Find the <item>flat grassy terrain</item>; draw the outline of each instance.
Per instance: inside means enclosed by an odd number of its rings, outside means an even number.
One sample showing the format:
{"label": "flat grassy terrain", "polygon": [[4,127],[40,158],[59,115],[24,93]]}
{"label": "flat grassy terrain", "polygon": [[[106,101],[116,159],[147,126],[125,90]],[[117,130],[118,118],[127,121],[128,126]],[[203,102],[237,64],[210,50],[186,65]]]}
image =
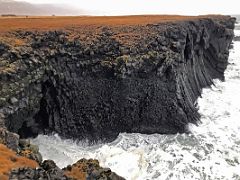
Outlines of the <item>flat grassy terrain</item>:
{"label": "flat grassy terrain", "polygon": [[183,20],[196,19],[206,17],[220,17],[218,16],[189,16],[167,15],[142,15],[140,16],[86,16],[68,17],[64,16],[32,17],[18,16],[20,17],[0,17],[0,32],[4,32],[14,30],[22,29],[22,30],[26,29],[31,30],[44,30],[61,29],[71,27],[88,26],[95,25],[99,26],[103,25],[107,26],[136,25],[141,25],[158,23],[165,22],[179,21]]}
{"label": "flat grassy terrain", "polygon": [[[180,21],[184,21],[208,18],[215,19],[213,18],[223,19],[227,16],[216,15],[196,16],[163,15],[136,15],[134,16],[32,16],[0,17],[0,42],[10,44],[16,46],[23,45],[28,43],[28,39],[24,35],[20,36],[16,35],[16,31],[36,31],[41,32],[57,30],[62,30],[68,32],[68,38],[77,38],[83,42],[90,39],[94,39],[100,36],[102,32],[108,29],[113,33],[112,36],[114,38],[118,41],[124,44],[130,44],[138,41],[142,38],[154,33],[145,25],[149,24],[170,23],[175,23]],[[164,30],[164,26],[163,28],[160,30]],[[156,35],[152,35],[153,37]]]}

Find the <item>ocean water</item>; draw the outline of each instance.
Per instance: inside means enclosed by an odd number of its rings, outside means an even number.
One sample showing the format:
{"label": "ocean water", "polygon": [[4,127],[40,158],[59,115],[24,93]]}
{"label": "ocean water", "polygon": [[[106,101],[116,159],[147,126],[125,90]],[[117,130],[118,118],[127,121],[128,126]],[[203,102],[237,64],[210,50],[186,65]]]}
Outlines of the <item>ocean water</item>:
{"label": "ocean water", "polygon": [[[235,41],[233,50],[231,49],[228,68],[225,73],[226,81],[222,82],[218,80],[214,80],[214,85],[210,88],[203,89],[202,97],[198,99],[199,111],[202,117],[201,118],[202,123],[198,126],[189,124],[192,134],[161,135],[157,134],[150,135],[121,133],[114,142],[106,144],[99,143],[96,145],[91,145],[87,142],[75,142],[69,139],[62,140],[57,134],[50,136],[40,135],[36,138],[31,140],[33,144],[37,144],[39,147],[44,159],[52,159],[56,162],[58,166],[63,167],[73,163],[82,158],[95,158],[99,160],[101,166],[110,168],[115,172],[129,180],[150,180],[154,179],[165,180],[214,180],[218,179],[235,180],[240,180],[240,41]],[[240,27],[235,29],[235,35],[240,36]]]}

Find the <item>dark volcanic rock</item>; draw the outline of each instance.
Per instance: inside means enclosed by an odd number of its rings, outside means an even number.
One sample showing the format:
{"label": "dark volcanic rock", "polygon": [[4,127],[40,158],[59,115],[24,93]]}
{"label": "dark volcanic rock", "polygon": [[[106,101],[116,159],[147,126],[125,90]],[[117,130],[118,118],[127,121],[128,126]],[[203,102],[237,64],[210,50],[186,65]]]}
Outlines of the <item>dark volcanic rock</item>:
{"label": "dark volcanic rock", "polygon": [[72,180],[72,178],[68,178],[68,177],[64,175],[64,171],[57,167],[55,163],[54,162],[50,160],[47,160],[42,163],[40,168],[35,169],[31,168],[21,168],[12,170],[9,177],[9,180]]}
{"label": "dark volcanic rock", "polygon": [[121,132],[156,133],[181,133],[186,132],[188,123],[197,123],[200,117],[195,106],[196,99],[200,96],[202,87],[211,86],[213,78],[224,79],[224,71],[228,63],[229,48],[233,38],[233,31],[235,19],[227,16],[213,17],[165,23],[136,26],[123,26],[102,28],[97,35],[95,31],[80,32],[72,38],[71,32],[56,31],[48,32],[35,32],[26,34],[29,44],[18,47],[12,47],[0,57],[2,70],[0,74],[0,113],[4,114],[4,123],[9,130],[17,133],[22,137],[34,136],[38,134],[54,131],[65,137],[72,137],[80,139],[87,138],[91,140],[102,139],[112,140]]}

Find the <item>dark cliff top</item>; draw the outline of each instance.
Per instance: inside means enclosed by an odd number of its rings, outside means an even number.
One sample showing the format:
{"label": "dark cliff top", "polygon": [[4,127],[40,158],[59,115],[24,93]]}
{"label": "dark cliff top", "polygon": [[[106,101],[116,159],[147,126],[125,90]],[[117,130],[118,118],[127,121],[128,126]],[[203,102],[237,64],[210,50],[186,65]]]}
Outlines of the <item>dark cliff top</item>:
{"label": "dark cliff top", "polygon": [[[193,21],[201,19],[214,19],[226,21],[230,18],[230,16],[216,15],[194,16],[165,15],[138,15],[134,16],[87,16],[71,17],[66,16],[58,17],[54,16],[42,17],[21,16],[13,17],[0,17],[0,41],[5,42],[8,44],[17,45],[22,45],[26,43],[23,35],[21,38],[13,36],[14,32],[19,31],[35,31],[39,32],[60,30],[70,32],[73,38],[81,36],[84,36],[92,39],[95,36],[104,32],[109,32],[116,38],[126,42],[132,42],[148,34],[152,34],[153,32],[148,30],[147,25],[166,24],[170,24],[187,21]],[[164,31],[164,27],[160,29]]]}

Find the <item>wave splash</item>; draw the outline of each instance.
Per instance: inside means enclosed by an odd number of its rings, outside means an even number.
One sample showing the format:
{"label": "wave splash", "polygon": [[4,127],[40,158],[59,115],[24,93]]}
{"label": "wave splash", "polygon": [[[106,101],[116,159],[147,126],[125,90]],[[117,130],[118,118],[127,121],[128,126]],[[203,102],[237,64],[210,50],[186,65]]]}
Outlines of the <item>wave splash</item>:
{"label": "wave splash", "polygon": [[[101,166],[110,167],[113,171],[127,179],[135,180],[148,179],[194,179],[198,180],[206,179],[210,180],[217,179],[240,179],[240,123],[239,119],[240,115],[240,108],[239,103],[240,95],[239,91],[240,87],[240,41],[234,43],[234,48],[230,51],[229,64],[225,74],[226,81],[222,82],[218,80],[214,80],[214,87],[203,89],[202,97],[198,99],[199,110],[202,122],[199,126],[189,125],[192,133],[188,134],[164,135],[155,134],[151,135],[121,133],[114,142],[106,144],[100,142],[96,145],[92,145],[87,142],[75,142],[71,140],[63,140],[57,134],[50,136],[40,135],[36,138],[31,140],[33,144],[38,145],[42,154],[44,159],[51,159],[55,161],[59,167],[63,167],[73,163],[82,158],[95,158],[99,160]],[[240,37],[240,30],[235,30],[235,35]]]}

